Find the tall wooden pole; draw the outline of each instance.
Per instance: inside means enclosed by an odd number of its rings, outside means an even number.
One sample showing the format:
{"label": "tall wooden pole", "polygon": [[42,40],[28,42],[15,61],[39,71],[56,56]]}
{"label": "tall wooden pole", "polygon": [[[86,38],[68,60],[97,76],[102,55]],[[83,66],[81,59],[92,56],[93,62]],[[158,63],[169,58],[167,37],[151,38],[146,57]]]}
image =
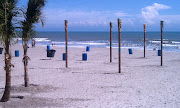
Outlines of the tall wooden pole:
{"label": "tall wooden pole", "polygon": [[110,62],[112,62],[112,28],[113,24],[114,23],[110,22]]}
{"label": "tall wooden pole", "polygon": [[161,21],[161,67],[163,64],[163,31],[164,25],[164,21]]}
{"label": "tall wooden pole", "polygon": [[144,24],[144,58],[145,58],[146,46],[146,24]]}
{"label": "tall wooden pole", "polygon": [[65,36],[66,44],[65,48],[66,54],[66,68],[68,68],[68,22],[69,21],[65,20]]}
{"label": "tall wooden pole", "polygon": [[118,53],[119,57],[119,73],[121,73],[121,26],[122,24],[121,19],[118,19],[118,36],[119,46],[118,51],[119,49]]}

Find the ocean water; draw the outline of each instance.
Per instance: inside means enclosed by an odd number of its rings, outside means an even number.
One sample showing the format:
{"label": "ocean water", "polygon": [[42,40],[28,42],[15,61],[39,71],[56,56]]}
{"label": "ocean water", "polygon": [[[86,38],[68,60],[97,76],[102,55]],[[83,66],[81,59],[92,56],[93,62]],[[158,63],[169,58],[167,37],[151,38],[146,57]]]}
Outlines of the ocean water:
{"label": "ocean water", "polygon": [[[71,47],[83,47],[87,46],[94,47],[109,47],[110,33],[108,32],[69,32],[68,35],[68,46]],[[65,33],[63,32],[40,32],[41,33],[38,33],[36,39],[35,37],[36,43],[36,44],[41,45],[50,45],[55,44],[56,46],[60,46],[64,47],[65,45]],[[126,48],[143,49],[144,43],[144,33],[142,32],[122,32],[122,47]],[[180,51],[180,32],[164,32],[163,35],[163,41],[164,39],[163,46],[164,50],[169,51]],[[160,49],[160,45],[161,41],[160,42],[161,37],[161,33],[159,32],[146,32],[146,48],[149,50],[155,50]],[[118,47],[118,34],[117,32],[113,32],[112,39],[112,46],[114,47]],[[19,44],[21,44],[21,39],[19,39]],[[29,45],[31,42],[32,41],[29,41]]]}

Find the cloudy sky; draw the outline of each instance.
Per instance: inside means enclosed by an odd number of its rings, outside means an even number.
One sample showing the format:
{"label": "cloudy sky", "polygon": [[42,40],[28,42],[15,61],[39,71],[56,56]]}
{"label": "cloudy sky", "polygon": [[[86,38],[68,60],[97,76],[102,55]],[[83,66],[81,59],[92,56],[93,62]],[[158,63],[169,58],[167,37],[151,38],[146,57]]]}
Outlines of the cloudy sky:
{"label": "cloudy sky", "polygon": [[[122,20],[122,30],[125,31],[142,31],[143,29],[143,24],[146,23],[147,25],[147,31],[159,31],[160,29],[160,21],[163,20],[164,22],[165,28],[164,26],[165,31],[180,31],[180,0],[47,0],[46,6],[43,10],[44,17],[45,21],[45,27],[43,28],[39,25],[37,25],[37,30],[40,31],[64,31],[64,20],[68,20],[69,24],[69,30],[72,31],[109,31],[109,24],[111,20],[113,23],[113,30],[117,32],[117,18],[121,18]],[[28,0],[19,0],[19,6],[26,6]]]}

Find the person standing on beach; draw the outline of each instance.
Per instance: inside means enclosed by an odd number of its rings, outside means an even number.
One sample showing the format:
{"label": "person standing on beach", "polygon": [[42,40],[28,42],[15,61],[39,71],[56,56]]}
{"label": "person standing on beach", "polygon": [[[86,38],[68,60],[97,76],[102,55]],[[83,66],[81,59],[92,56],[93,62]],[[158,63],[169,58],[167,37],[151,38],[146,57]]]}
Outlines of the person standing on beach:
{"label": "person standing on beach", "polygon": [[35,47],[35,39],[33,39],[33,43],[34,45],[33,46]]}
{"label": "person standing on beach", "polygon": [[31,43],[33,49],[34,46],[34,42],[33,39]]}
{"label": "person standing on beach", "polygon": [[33,39],[31,43],[33,48],[34,46],[35,48],[35,40]]}

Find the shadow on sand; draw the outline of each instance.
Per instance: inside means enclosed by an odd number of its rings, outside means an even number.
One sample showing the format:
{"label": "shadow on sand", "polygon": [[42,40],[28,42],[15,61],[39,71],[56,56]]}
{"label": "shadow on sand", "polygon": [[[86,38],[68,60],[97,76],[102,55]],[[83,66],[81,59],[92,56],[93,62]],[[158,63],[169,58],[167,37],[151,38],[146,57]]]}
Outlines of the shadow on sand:
{"label": "shadow on sand", "polygon": [[38,59],[41,60],[52,60],[50,59]]}

